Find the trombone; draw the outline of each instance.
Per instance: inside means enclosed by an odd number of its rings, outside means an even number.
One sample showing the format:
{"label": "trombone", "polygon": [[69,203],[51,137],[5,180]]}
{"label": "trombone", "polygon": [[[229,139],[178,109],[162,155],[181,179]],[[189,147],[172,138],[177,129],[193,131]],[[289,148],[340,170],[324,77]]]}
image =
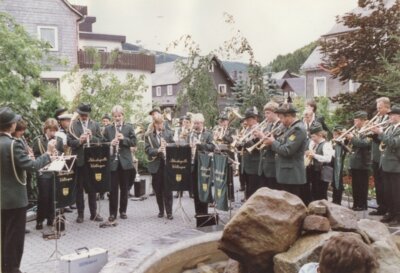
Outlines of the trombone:
{"label": "trombone", "polygon": [[389,124],[389,120],[386,120],[380,123],[374,124],[367,126],[364,125],[358,132],[360,134],[370,133],[368,132],[372,131],[370,130],[376,127],[383,126]]}

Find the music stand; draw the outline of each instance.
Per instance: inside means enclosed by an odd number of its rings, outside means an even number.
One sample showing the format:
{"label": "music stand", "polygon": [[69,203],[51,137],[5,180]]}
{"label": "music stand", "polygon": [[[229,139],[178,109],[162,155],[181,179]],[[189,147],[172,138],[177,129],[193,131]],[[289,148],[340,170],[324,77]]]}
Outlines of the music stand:
{"label": "music stand", "polygon": [[[70,172],[72,170],[77,156],[75,155],[64,156],[64,154],[60,155],[62,156],[57,156],[53,161],[39,170],[41,172],[53,173],[53,195],[54,213],[56,214],[57,207],[56,192],[56,182],[55,178],[57,173],[63,173]],[[55,249],[48,259],[49,262],[55,254],[55,260],[59,259],[58,255],[63,255],[58,249],[58,240],[61,235],[57,227],[53,224],[55,244]],[[61,224],[61,222],[65,222],[62,216],[61,212],[60,214],[56,215],[53,223],[57,223]],[[71,162],[67,164],[67,160],[71,160]]]}

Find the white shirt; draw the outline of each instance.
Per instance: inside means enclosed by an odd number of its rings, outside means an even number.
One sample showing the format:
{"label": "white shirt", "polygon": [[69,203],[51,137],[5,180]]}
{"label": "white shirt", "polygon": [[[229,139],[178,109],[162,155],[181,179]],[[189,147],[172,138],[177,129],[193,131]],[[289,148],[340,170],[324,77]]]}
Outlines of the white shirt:
{"label": "white shirt", "polygon": [[300,268],[300,269],[299,273],[317,273],[318,271],[317,272],[319,265],[318,263],[308,263],[304,265]]}
{"label": "white shirt", "polygon": [[327,163],[331,162],[332,158],[333,157],[335,152],[334,151],[331,142],[327,141],[324,140],[326,139],[321,139],[321,141],[317,144],[315,144],[315,142],[311,140],[309,143],[309,150],[313,150],[315,153],[316,146],[314,145],[317,145],[322,142],[325,141],[325,142],[323,145],[323,155],[315,154],[313,158],[322,163]]}

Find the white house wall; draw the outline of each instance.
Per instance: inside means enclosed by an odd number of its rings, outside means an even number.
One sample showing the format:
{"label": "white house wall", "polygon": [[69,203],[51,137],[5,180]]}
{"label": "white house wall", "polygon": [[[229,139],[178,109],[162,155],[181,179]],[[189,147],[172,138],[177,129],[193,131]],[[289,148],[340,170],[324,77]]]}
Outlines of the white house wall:
{"label": "white house wall", "polygon": [[105,49],[106,52],[110,52],[116,49],[121,50],[122,50],[122,46],[120,42],[104,41],[94,40],[90,40],[80,39],[79,42],[79,49],[85,50],[85,47],[106,48]]}

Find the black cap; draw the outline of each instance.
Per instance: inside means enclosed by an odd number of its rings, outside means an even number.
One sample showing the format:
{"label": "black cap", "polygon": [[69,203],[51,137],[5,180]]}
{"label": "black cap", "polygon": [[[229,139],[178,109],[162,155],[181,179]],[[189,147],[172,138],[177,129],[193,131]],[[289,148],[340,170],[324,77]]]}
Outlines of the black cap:
{"label": "black cap", "polygon": [[107,113],[103,115],[102,119],[106,119],[111,120],[111,118]]}
{"label": "black cap", "polygon": [[333,129],[333,131],[338,132],[340,132],[344,130],[346,128],[344,126],[340,125],[336,125]]}
{"label": "black cap", "polygon": [[394,105],[390,108],[392,109],[387,113],[390,114],[400,114],[400,105]]}
{"label": "black cap", "polygon": [[78,107],[76,111],[78,114],[83,115],[89,115],[91,111],[91,107],[90,104],[85,104],[81,103]]}
{"label": "black cap", "polygon": [[155,112],[159,112],[157,113],[161,114],[161,109],[158,107],[154,107],[149,113],[149,115],[151,115]]}
{"label": "black cap", "polygon": [[54,118],[57,119],[58,119],[59,116],[66,112],[67,112],[67,108],[60,108],[56,110],[55,113]]}
{"label": "black cap", "polygon": [[220,120],[229,120],[229,119],[228,115],[224,112],[221,112],[221,113],[218,118]]}
{"label": "black cap", "polygon": [[309,131],[310,135],[313,134],[315,134],[319,132],[323,131],[322,125],[320,123],[316,122],[309,128]]}
{"label": "black cap", "polygon": [[188,115],[184,115],[183,117],[182,115],[182,120],[186,120],[191,121],[191,117]]}
{"label": "black cap", "polygon": [[244,117],[245,119],[250,118],[257,118],[259,115],[257,108],[254,105],[253,107],[246,109],[245,113],[245,117]]}
{"label": "black cap", "polygon": [[5,125],[10,124],[16,122],[21,119],[21,116],[16,114],[8,107],[1,107],[0,110],[0,125]]}
{"label": "black cap", "polygon": [[296,108],[295,108],[293,104],[289,103],[285,103],[281,105],[276,111],[276,113],[283,114],[293,113],[297,113],[298,112]]}
{"label": "black cap", "polygon": [[353,119],[367,119],[368,115],[367,112],[363,111],[358,111],[354,113]]}

